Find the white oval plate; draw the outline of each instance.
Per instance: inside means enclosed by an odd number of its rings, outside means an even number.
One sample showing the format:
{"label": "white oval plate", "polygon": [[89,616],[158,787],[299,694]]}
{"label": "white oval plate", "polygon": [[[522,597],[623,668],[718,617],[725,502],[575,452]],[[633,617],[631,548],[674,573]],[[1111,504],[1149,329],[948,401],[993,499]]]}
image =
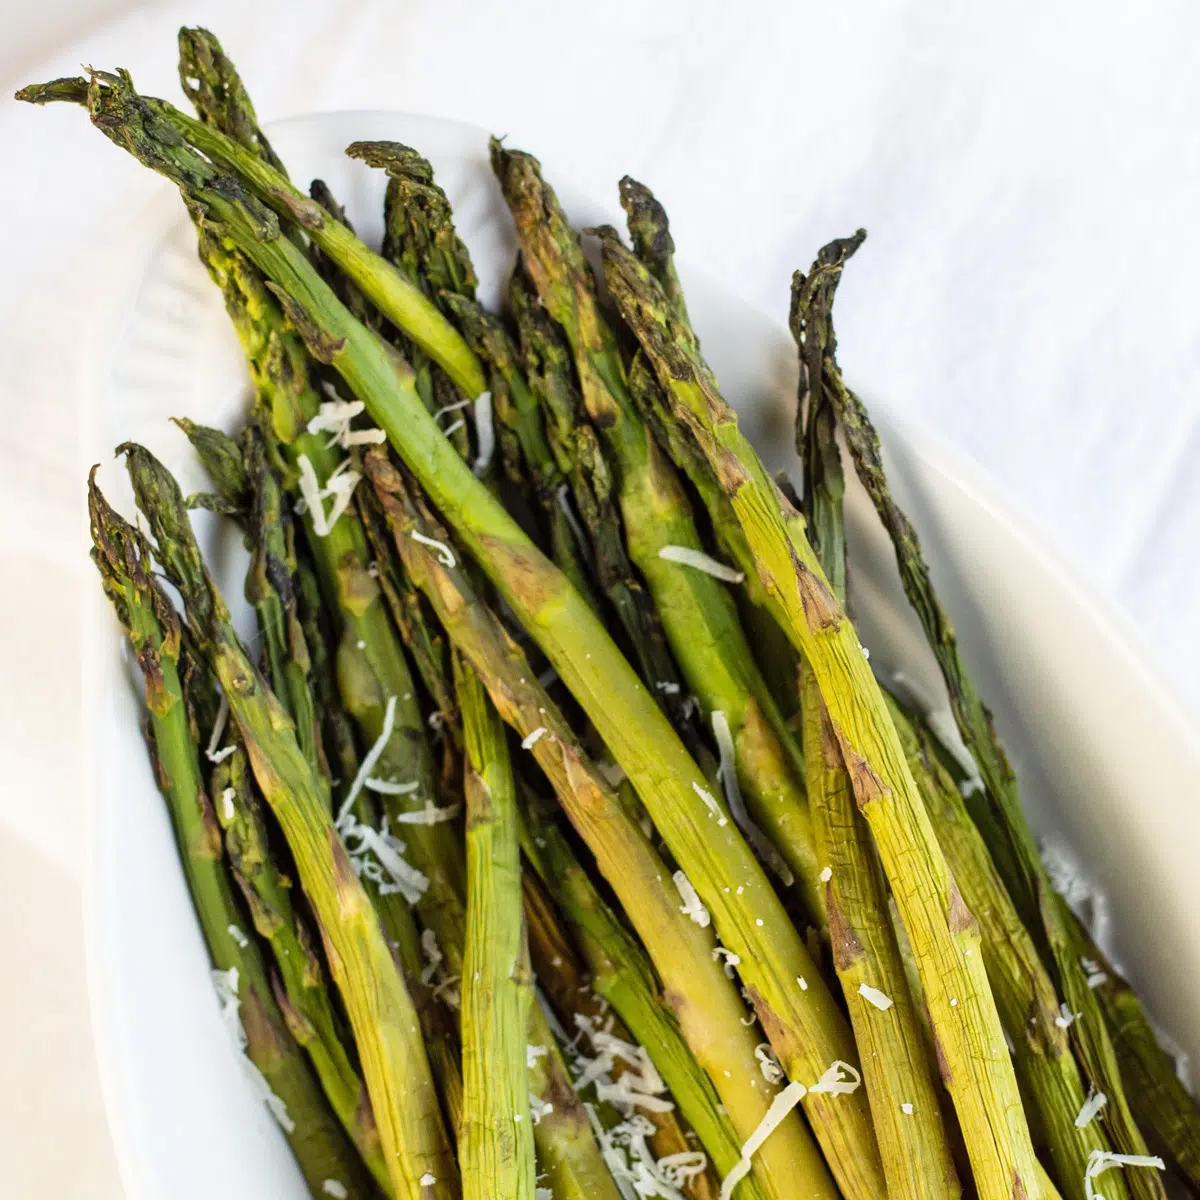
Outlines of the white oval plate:
{"label": "white oval plate", "polygon": [[[1200,930],[1193,889],[1200,849],[1194,795],[1200,764],[1197,734],[1142,666],[1132,640],[1037,545],[965,465],[933,437],[887,422],[877,401],[895,492],[921,533],[944,602],[958,623],[966,658],[1011,750],[1037,830],[1071,847],[1112,903],[1113,947],[1162,1023],[1193,1053],[1200,1051]],[[191,909],[168,821],[139,737],[137,697],[112,614],[96,586],[87,613],[86,709],[90,844],[86,892],[88,971],[95,1035],[113,1132],[130,1200],[256,1200],[307,1195],[281,1134],[243,1085],[210,987],[207,957]],[[119,440],[147,443],[193,491],[205,486],[186,441],[166,419],[177,414],[229,428],[244,405],[244,368],[219,298],[196,257],[194,236],[176,196],[165,193],[141,226],[125,291],[114,296],[106,359],[97,363],[84,443],[90,461],[106,459]],[[368,242],[381,237],[383,176],[345,158],[343,148],[355,139],[389,138],[412,144],[431,159],[481,274],[483,300],[494,306],[515,249],[508,220],[488,166],[485,133],[457,122],[368,111],[303,117],[274,126],[271,138],[298,182],[324,176]],[[771,467],[796,467],[790,426],[795,400],[795,353],[779,313],[770,318],[732,298],[685,262],[681,269],[706,354]],[[853,601],[862,638],[882,671],[903,671],[919,694],[943,697],[935,667],[899,588],[890,548],[863,493],[850,489]],[[241,552],[234,539],[217,541],[213,521],[201,515],[198,526],[232,604],[241,600]],[[580,226],[615,220],[616,206],[598,206],[561,185],[561,199]],[[123,512],[133,511],[123,471],[108,465],[101,483]]]}

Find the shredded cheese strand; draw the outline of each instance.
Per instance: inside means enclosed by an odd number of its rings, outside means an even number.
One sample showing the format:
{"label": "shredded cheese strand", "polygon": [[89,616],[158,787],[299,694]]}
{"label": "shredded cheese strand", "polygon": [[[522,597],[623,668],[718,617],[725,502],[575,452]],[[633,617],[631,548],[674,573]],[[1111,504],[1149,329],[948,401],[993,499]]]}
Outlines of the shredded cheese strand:
{"label": "shredded cheese strand", "polygon": [[478,478],[487,470],[493,456],[495,445],[494,423],[491,392],[485,391],[473,400],[473,412],[478,444],[478,452],[472,464],[472,471]]}
{"label": "shredded cheese strand", "polygon": [[1165,1171],[1165,1162],[1157,1156],[1120,1154],[1101,1150],[1093,1150],[1089,1156],[1084,1179],[1085,1185],[1085,1193],[1087,1200],[1104,1200],[1103,1196],[1094,1190],[1093,1180],[1114,1166],[1127,1166]]}
{"label": "shredded cheese strand", "polygon": [[745,576],[743,572],[720,562],[704,552],[690,547],[674,545],[668,545],[661,547],[657,556],[662,559],[690,567],[725,582],[736,584],[744,582]]}
{"label": "shredded cheese strand", "polygon": [[777,1094],[756,1129],[742,1146],[741,1157],[722,1182],[719,1200],[729,1200],[737,1184],[751,1173],[752,1165],[751,1159],[792,1110],[803,1098],[808,1090],[800,1082],[791,1082]]}
{"label": "shredded cheese strand", "polygon": [[445,567],[454,569],[457,560],[448,545],[438,540],[431,538],[415,530],[411,534],[412,539],[435,550],[439,562]]}
{"label": "shredded cheese strand", "polygon": [[883,992],[863,982],[858,989],[858,994],[879,1010],[884,1011],[893,1006],[893,1000]]}
{"label": "shredded cheese strand", "polygon": [[711,921],[710,914],[700,899],[698,894],[683,870],[677,870],[673,875],[673,880],[680,895],[684,902],[680,907],[680,911],[702,928],[707,927]]}
{"label": "shredded cheese strand", "polygon": [[1107,1103],[1107,1096],[1102,1092],[1095,1092],[1086,1099],[1074,1122],[1076,1128],[1085,1129],[1094,1119]]}

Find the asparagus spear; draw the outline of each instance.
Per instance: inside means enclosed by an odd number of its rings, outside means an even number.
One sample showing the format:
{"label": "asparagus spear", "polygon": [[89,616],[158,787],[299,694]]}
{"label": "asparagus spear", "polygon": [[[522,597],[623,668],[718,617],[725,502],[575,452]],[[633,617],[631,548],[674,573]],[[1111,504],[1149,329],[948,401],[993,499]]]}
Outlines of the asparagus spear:
{"label": "asparagus spear", "polygon": [[[1133,990],[1092,942],[1088,948],[1088,955],[1104,978],[1095,989],[1100,1000],[1117,1050],[1132,1109],[1138,1121],[1147,1130],[1147,1138],[1162,1148],[1166,1155],[1194,1188],[1200,1189],[1200,1121],[1195,1100],[1179,1079],[1174,1061],[1164,1052]],[[1105,1193],[1111,1186],[1106,1178]]]}
{"label": "asparagus spear", "polygon": [[[96,75],[93,81],[59,81],[21,93],[26,100],[86,102],[101,130],[176,183],[271,281],[313,354],[335,368],[378,422],[547,657],[617,757],[680,864],[715,918],[722,941],[742,959],[742,976],[786,1070],[803,1081],[818,1082],[833,1060],[854,1064],[849,1032],[826,992],[800,993],[794,979],[817,975],[807,951],[745,842],[716,806],[702,799],[705,779],[588,606],[535,547],[448,444],[413,390],[411,376],[369,331],[351,317],[293,243],[277,235],[277,223],[237,182],[220,176],[162,121],[168,107],[138,98],[127,76]],[[883,1183],[864,1098],[809,1089],[805,1105],[846,1193],[876,1197]]]}
{"label": "asparagus spear", "polygon": [[326,788],[300,752],[291,722],[250,661],[230,623],[228,613],[201,560],[177,483],[147,450],[131,444],[123,447],[138,504],[153,532],[164,571],[183,597],[190,633],[221,684],[244,741],[259,786],[284,831],[328,951],[331,971],[343,998],[353,1028],[394,1189],[402,1197],[454,1196],[458,1189],[457,1169],[443,1125],[424,1045],[417,1030],[417,1014],[371,904],[343,848],[329,812]]}
{"label": "asparagus spear", "polygon": [[[689,704],[654,603],[630,564],[625,547],[622,522],[614,497],[616,483],[592,425],[586,418],[574,379],[570,351],[540,303],[526,274],[519,267],[510,278],[509,299],[520,337],[520,359],[545,416],[548,441],[562,476],[566,479],[589,544],[591,572],[615,613],[643,680],[656,691],[677,729],[687,731]],[[568,494],[559,488],[555,497],[557,514],[570,525]]]}
{"label": "asparagus spear", "polygon": [[[829,867],[826,897],[834,964],[842,987],[862,1059],[864,1075],[890,1196],[959,1196],[961,1192],[944,1127],[919,1018],[909,988],[888,905],[888,896],[866,823],[855,803],[852,786],[814,671],[806,661],[801,666],[801,706],[810,806],[819,854]],[[819,391],[810,388],[803,442],[808,452],[804,457],[805,509],[814,548],[838,602],[845,605],[845,545],[842,506],[843,477],[830,413]],[[832,287],[821,302],[832,303]]]}
{"label": "asparagus spear", "polygon": [[[1070,1031],[1078,1019],[1071,1008],[1064,1017],[1051,978],[998,873],[957,786],[937,757],[932,736],[926,727],[892,697],[885,693],[897,731],[954,877],[970,910],[979,915],[985,964],[1003,1024],[1014,1047],[1014,1062],[1027,1107],[1049,1150],[1054,1175],[1070,1200],[1083,1200],[1088,1157],[1095,1151],[1113,1150],[1103,1123],[1094,1120],[1081,1130],[1074,1125],[1088,1094],[1070,1046]],[[1105,1194],[1112,1200],[1128,1194],[1122,1177],[1105,1180]]]}
{"label": "asparagus spear", "polygon": [[[660,973],[691,1050],[708,1073],[742,1139],[755,1131],[771,1100],[770,1090],[759,1076],[753,1038],[741,1023],[743,1009],[717,961],[713,940],[702,925],[685,917],[668,870],[641,830],[582,751],[565,721],[539,684],[522,651],[505,634],[496,617],[481,603],[448,547],[440,552],[447,535],[415,504],[399,474],[380,451],[366,456],[366,469],[384,505],[406,568],[436,609],[450,637],[485,682],[501,715],[523,738],[632,919]],[[787,1183],[803,1177],[814,1195],[829,1194],[821,1162],[793,1116],[768,1142],[758,1163],[764,1188],[772,1195]],[[854,1053],[838,1030],[839,1020],[819,982],[813,982],[812,997],[826,1019],[825,1028],[813,1032],[819,1043],[804,1046],[814,1080],[833,1059]],[[816,969],[807,965],[808,976],[817,981]]]}
{"label": "asparagus spear", "polygon": [[341,1184],[353,1196],[368,1197],[373,1191],[370,1180],[326,1102],[280,1012],[257,945],[242,932],[248,924],[236,900],[222,858],[221,835],[201,771],[197,734],[190,722],[180,678],[180,621],[151,572],[150,548],[144,537],[111,509],[97,487],[94,467],[89,480],[89,505],[94,559],[144,676],[150,746],[158,783],[166,800],[201,928],[216,970],[232,982],[247,1055],[278,1101],[275,1110],[313,1197],[319,1197],[327,1180]]}
{"label": "asparagus spear", "polygon": [[523,929],[516,796],[504,730],[479,680],[454,656],[456,691],[461,709],[469,767],[465,782],[467,810],[467,933],[462,984],[462,1029],[465,1090],[460,1156],[465,1200],[532,1200],[535,1180],[533,1137],[526,1074],[526,1036],[533,990]]}
{"label": "asparagus spear", "polygon": [[[937,600],[916,532],[888,492],[878,437],[859,398],[846,386],[836,361],[831,319],[827,306],[821,315],[823,327],[807,371],[810,380],[819,371],[825,393],[838,416],[858,474],[892,540],[905,590],[918,616],[943,675],[959,730],[981,773],[985,805],[977,820],[1010,894],[1028,925],[1042,928],[1066,1002],[1082,1015],[1074,1039],[1092,1085],[1107,1096],[1107,1124],[1117,1149],[1125,1154],[1146,1155],[1146,1145],[1125,1096],[1114,1046],[1081,960],[1086,957],[1086,941],[1072,913],[1053,889],[1021,809],[1016,780],[987,712],[959,658],[954,628]],[[836,275],[863,239],[859,237],[827,246],[808,281],[799,277],[794,285],[795,307],[804,308]],[[1154,1172],[1133,1172],[1129,1180],[1131,1192],[1138,1198],[1165,1197],[1162,1182]]]}
{"label": "asparagus spear", "polygon": [[271,947],[279,974],[275,998],[292,1034],[309,1055],[326,1096],[379,1186],[392,1195],[388,1170],[381,1153],[379,1135],[364,1086],[343,1044],[327,989],[325,973],[302,921],[294,910],[289,893],[291,885],[272,860],[267,842],[267,828],[248,774],[244,749],[236,743],[233,756],[213,768],[212,794],[222,798],[216,809],[234,877],[246,900],[255,930]]}
{"label": "asparagus spear", "polygon": [[[759,815],[771,818],[771,834],[783,839],[794,862],[808,868],[812,856],[790,845],[792,827],[803,825],[803,781],[795,768],[798,756],[788,745],[792,738],[755,663],[727,586],[712,575],[671,559],[672,550],[704,550],[679,478],[634,407],[614,335],[599,310],[588,266],[552,190],[543,181],[537,161],[527,154],[506,150],[493,139],[491,160],[515,221],[524,263],[549,314],[564,330],[572,348],[586,410],[614,464],[618,484],[617,495],[632,560],[645,577],[676,659],[708,722],[720,711],[730,732],[738,782]],[[820,923],[821,913],[816,879],[801,874],[811,918]],[[749,836],[767,844],[756,827],[743,820]],[[785,882],[791,883],[791,868],[784,867]]]}
{"label": "asparagus spear", "polygon": [[901,750],[892,723],[849,620],[834,597],[811,546],[716,387],[715,380],[665,302],[659,284],[610,230],[603,238],[605,277],[615,302],[653,364],[679,421],[705,454],[743,528],[750,552],[741,567],[757,573],[793,643],[813,667],[853,784],[856,801],[867,819],[912,941],[941,1055],[939,1064],[958,1113],[982,1200],[1010,1196],[1018,1186],[1031,1197],[1040,1195],[1032,1148],[1002,1030],[978,951],[979,929],[953,882]]}
{"label": "asparagus spear", "polygon": [[[457,1031],[452,1015],[421,978],[425,965],[417,929],[406,898],[385,884],[366,875],[364,884],[383,926],[386,937],[397,954],[418,1014],[433,1074],[439,1090],[447,1126],[456,1134],[461,1122],[463,1084]],[[358,772],[360,764],[351,723],[338,694],[334,666],[325,647],[334,642],[323,619],[318,580],[303,559],[298,565],[300,616],[312,654],[314,696],[331,755],[331,765],[339,775],[334,779],[335,795],[344,796]],[[361,789],[352,808],[357,822],[378,829],[381,815],[369,792]]]}
{"label": "asparagus spear", "polygon": [[[528,806],[522,833],[523,845],[542,885],[551,889],[568,917],[591,972],[589,989],[579,986],[580,968],[566,974],[568,993],[563,1003],[585,991],[609,1002],[635,1041],[644,1047],[679,1107],[680,1114],[696,1132],[719,1176],[726,1176],[740,1157],[739,1137],[721,1107],[719,1096],[688,1048],[675,1015],[660,990],[650,961],[600,896],[557,825],[533,806]],[[741,1185],[740,1200],[764,1194],[753,1177]],[[658,1157],[690,1148],[669,1142],[653,1145]],[[701,1175],[687,1191],[698,1198],[710,1194]],[[555,958],[566,958],[572,951],[555,947]],[[527,884],[526,907],[530,910],[530,893],[541,895]],[[557,961],[545,973],[562,970]],[[532,930],[542,924],[530,921]],[[625,1037],[619,1026],[615,1035]]]}

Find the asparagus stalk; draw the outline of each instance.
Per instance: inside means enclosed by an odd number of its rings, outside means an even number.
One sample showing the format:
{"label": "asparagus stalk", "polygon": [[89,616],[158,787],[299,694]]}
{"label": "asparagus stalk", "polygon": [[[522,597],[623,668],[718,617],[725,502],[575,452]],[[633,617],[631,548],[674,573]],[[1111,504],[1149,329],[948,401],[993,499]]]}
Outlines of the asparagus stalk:
{"label": "asparagus stalk", "polygon": [[[563,1005],[584,993],[596,995],[611,1005],[634,1041],[644,1047],[677,1104],[681,1116],[697,1134],[719,1176],[725,1177],[740,1158],[740,1142],[713,1086],[689,1050],[673,1010],[661,992],[649,959],[602,899],[556,824],[530,805],[523,828],[523,845],[542,886],[551,889],[570,922],[590,972],[590,988],[580,986],[581,967],[565,973]],[[673,1137],[653,1144],[659,1157],[691,1148]],[[751,1177],[740,1186],[739,1200],[764,1195],[758,1181]],[[562,971],[562,964],[554,960],[567,958],[572,951],[555,946],[553,959],[539,977]],[[703,1175],[687,1190],[698,1199],[711,1195]],[[532,905],[534,913],[549,901],[530,885],[526,885],[526,908],[531,909],[530,894],[542,899]],[[531,931],[545,927],[546,923],[530,920]],[[615,1035],[625,1037],[619,1026]]]}
{"label": "asparagus stalk", "polygon": [[[1147,1138],[1160,1147],[1193,1188],[1200,1189],[1200,1121],[1195,1100],[1179,1079],[1174,1061],[1164,1052],[1133,990],[1092,942],[1088,948],[1088,957],[1095,962],[1104,978],[1095,989],[1100,1000],[1116,1047],[1134,1116],[1147,1131]],[[1106,1178],[1104,1191],[1109,1192],[1109,1182]]]}
{"label": "asparagus stalk", "polygon": [[[448,1128],[456,1134],[461,1122],[463,1084],[457,1031],[452,1015],[421,979],[425,964],[417,928],[406,898],[368,875],[363,880],[388,940],[399,959],[418,1016]],[[331,754],[331,765],[336,771],[335,794],[346,794],[360,767],[351,721],[340,702],[333,664],[325,647],[334,641],[327,633],[317,579],[303,559],[299,564],[300,617],[309,646],[313,647],[313,693]],[[356,821],[378,829],[381,816],[368,791],[362,790],[353,804]]]}
{"label": "asparagus stalk", "polygon": [[279,872],[269,853],[266,825],[248,774],[244,750],[237,744],[233,755],[213,769],[212,793],[222,798],[216,808],[234,878],[242,891],[256,932],[270,945],[279,974],[275,996],[290,1031],[309,1056],[327,1099],[380,1187],[392,1195],[389,1174],[380,1149],[379,1135],[364,1086],[339,1033],[323,969],[310,937],[291,902],[289,880]]}
{"label": "asparagus stalk", "polygon": [[[408,813],[434,797],[435,775],[416,690],[400,643],[391,624],[378,579],[370,573],[371,552],[363,524],[354,510],[347,510],[323,533],[311,508],[302,517],[307,542],[326,595],[340,625],[336,656],[338,690],[366,745],[374,745],[381,736],[390,703],[393,711],[393,734],[385,743],[376,767],[376,778],[401,783],[418,783],[417,791],[410,795],[383,794],[379,801],[391,822],[403,822]],[[255,387],[289,467],[288,489],[294,496],[305,459],[321,482],[328,480],[341,465],[340,454],[324,432],[310,432],[306,426],[319,412],[320,400],[310,380],[307,353],[257,269],[241,254],[224,246],[214,232],[200,228],[201,256],[222,294],[244,349]],[[464,884],[461,848],[451,825],[409,825],[405,832],[411,858],[430,883],[418,903],[418,913],[444,946],[461,948],[465,931]]]}
{"label": "asparagus stalk", "polygon": [[[978,821],[1007,888],[1027,924],[1042,928],[1066,1002],[1082,1015],[1074,1039],[1092,1085],[1107,1096],[1107,1125],[1118,1151],[1142,1156],[1148,1152],[1126,1097],[1112,1040],[1081,960],[1086,957],[1086,940],[1072,913],[1052,887],[1020,805],[1016,780],[990,718],[959,657],[954,629],[936,597],[917,534],[888,491],[878,437],[859,398],[846,386],[836,361],[831,319],[827,307],[822,314],[824,328],[807,371],[810,381],[819,370],[825,392],[838,417],[859,476],[893,542],[903,584],[940,667],[958,728],[981,773],[985,806]],[[840,269],[862,240],[861,236],[826,248],[808,281],[799,276],[794,287],[795,306],[803,309]],[[1155,1172],[1134,1172],[1129,1176],[1130,1191],[1141,1200],[1166,1196],[1161,1180]]]}
{"label": "asparagus stalk", "polygon": [[455,683],[462,716],[469,767],[465,781],[467,812],[467,933],[462,984],[462,1018],[464,1097],[460,1158],[465,1200],[533,1200],[535,1175],[533,1137],[526,1072],[526,1036],[533,990],[523,930],[516,795],[504,729],[479,682],[455,655]]}
{"label": "asparagus stalk", "polygon": [[225,604],[203,566],[177,483],[143,447],[123,446],[138,505],[154,534],[162,567],[184,599],[190,633],[221,684],[244,741],[259,786],[284,831],[328,951],[331,970],[350,1017],[394,1190],[400,1197],[451,1197],[458,1192],[457,1170],[441,1118],[425,1049],[417,1028],[417,1014],[371,904],[343,848],[329,812],[326,788],[299,750],[292,723],[247,656],[229,620]]}
{"label": "asparagus stalk", "polygon": [[[1054,1175],[1069,1200],[1084,1200],[1084,1175],[1092,1152],[1113,1150],[1103,1123],[1094,1120],[1081,1130],[1074,1125],[1088,1094],[1070,1045],[1071,1031],[1078,1018],[1071,1008],[1064,1017],[1052,981],[996,869],[983,838],[968,813],[960,790],[938,759],[929,729],[885,692],[893,720],[951,870],[969,908],[979,915],[985,965],[1004,1026],[1014,1047],[1014,1062],[1028,1110],[1049,1151]],[[1112,1200],[1128,1194],[1122,1176],[1105,1180],[1105,1195]]]}
{"label": "asparagus stalk", "polygon": [[[566,479],[589,544],[592,575],[615,614],[643,680],[655,690],[677,729],[687,731],[689,704],[654,603],[630,564],[625,547],[622,520],[615,501],[616,483],[595,432],[584,411],[574,380],[570,349],[542,307],[525,273],[518,268],[510,280],[509,299],[520,337],[520,360],[544,413],[549,444],[562,476]],[[569,526],[569,495],[560,488],[556,492],[556,514]],[[576,588],[587,597],[589,590]]]}
{"label": "asparagus stalk", "polygon": [[[314,356],[331,364],[365,405],[527,629],[613,751],[683,869],[714,916],[722,940],[742,961],[742,977],[786,1071],[808,1086],[821,1078],[834,1060],[853,1064],[855,1057],[849,1031],[826,991],[799,990],[795,978],[817,976],[812,960],[747,845],[716,804],[703,800],[705,779],[587,604],[531,542],[445,440],[413,389],[411,374],[343,307],[294,244],[277,235],[277,222],[236,183],[223,177],[179,140],[174,124],[164,128],[162,103],[153,106],[138,97],[127,76],[96,75],[93,81],[57,82],[21,93],[26,100],[86,102],[101,130],[176,183],[270,280]],[[865,1097],[808,1091],[805,1108],[849,1197],[880,1195],[882,1180]]]}
{"label": "asparagus stalk", "polygon": [[[507,149],[492,140],[492,163],[514,218],[526,268],[549,315],[563,328],[571,345],[586,410],[615,466],[618,498],[631,558],[645,577],[676,660],[707,721],[720,711],[730,732],[739,783],[758,813],[771,819],[771,832],[789,843],[792,828],[803,825],[803,785],[791,736],[755,663],[727,586],[710,574],[670,559],[672,549],[704,550],[680,479],[635,409],[615,339],[597,305],[588,266],[552,190],[544,182],[535,158]],[[813,877],[801,875],[811,918],[820,923],[819,889]],[[789,855],[804,868],[812,863],[806,847],[788,847]],[[792,869],[784,865],[785,882],[791,884]]]}
{"label": "asparagus stalk", "polygon": [[[801,666],[801,706],[809,798],[819,855],[827,864],[826,900],[834,965],[843,990],[860,1054],[890,1197],[959,1196],[961,1191],[946,1135],[923,1036],[888,907],[888,895],[864,817],[856,807],[851,782],[813,670],[806,661]],[[810,389],[805,437],[805,514],[813,534],[813,546],[839,603],[845,604],[845,545],[842,506],[843,477],[829,412],[819,392]]]}
{"label": "asparagus stalk", "polygon": [[868,821],[913,944],[938,1045],[942,1077],[955,1102],[982,1200],[1011,1196],[1019,1186],[1031,1197],[1040,1195],[1032,1147],[1003,1033],[980,958],[978,928],[950,875],[881,696],[850,623],[831,591],[811,546],[716,387],[714,377],[679,328],[657,282],[610,230],[602,239],[606,281],[620,311],[650,359],[679,419],[705,454],[745,532],[750,554],[741,565],[747,573],[757,572],[793,643],[813,667],[852,781],[856,801]]}
{"label": "asparagus stalk", "polygon": [[167,804],[199,921],[215,969],[234,982],[246,1053],[280,1103],[276,1112],[313,1197],[319,1197],[327,1181],[339,1183],[353,1196],[366,1198],[374,1192],[368,1176],[326,1102],[281,1014],[257,944],[246,937],[242,928],[248,924],[236,900],[222,856],[221,835],[201,771],[197,734],[190,722],[180,677],[180,621],[151,572],[150,548],[144,537],[111,509],[96,485],[94,467],[89,480],[89,504],[94,560],[144,676],[149,739],[157,780]]}
{"label": "asparagus stalk", "polygon": [[[423,539],[445,546],[446,533],[418,508],[399,474],[380,451],[366,456],[366,469],[384,505],[407,570],[432,603],[450,637],[485,682],[501,715],[523,738],[632,919],[658,970],[692,1052],[708,1073],[740,1137],[745,1140],[759,1124],[771,1100],[771,1090],[759,1076],[754,1039],[742,1023],[743,1008],[718,962],[713,940],[702,925],[684,915],[668,869],[610,787],[585,756],[565,721],[539,684],[524,655],[472,589],[464,571]],[[823,1166],[794,1116],[777,1131],[763,1149],[756,1166],[767,1194],[787,1194],[786,1187],[802,1177],[813,1195],[830,1194]],[[803,1046],[814,1081],[831,1061],[853,1054],[827,993],[815,982],[811,993],[825,1025],[813,1030],[814,1044]],[[818,976],[806,955],[803,969],[816,982]]]}

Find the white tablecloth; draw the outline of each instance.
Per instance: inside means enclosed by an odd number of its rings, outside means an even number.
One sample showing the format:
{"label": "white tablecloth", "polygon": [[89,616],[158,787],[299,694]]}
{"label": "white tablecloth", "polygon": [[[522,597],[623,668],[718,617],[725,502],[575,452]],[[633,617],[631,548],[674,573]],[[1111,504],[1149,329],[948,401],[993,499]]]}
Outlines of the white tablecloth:
{"label": "white tablecloth", "polygon": [[[907,419],[934,426],[1009,495],[1013,508],[1124,620],[1184,704],[1200,715],[1200,632],[1193,598],[1200,580],[1200,403],[1200,240],[1191,232],[1200,208],[1200,10],[1185,0],[1122,6],[1030,1],[990,6],[904,0],[746,7],[699,0],[583,5],[551,2],[212,0],[151,5],[85,33],[123,8],[120,0],[70,0],[7,32],[0,59],[5,88],[94,65],[129,67],[143,90],[176,97],[174,31],[184,21],[214,28],[248,80],[263,119],[328,108],[395,108],[462,118],[499,132],[600,197],[627,171],[651,184],[668,207],[681,252],[766,309],[785,315],[789,277],[826,240],[865,224],[872,235],[845,275],[839,318],[842,359],[852,375]],[[96,585],[84,556],[77,406],[79,360],[107,300],[105,282],[132,215],[161,184],[64,107],[40,112],[0,102],[4,286],[0,294],[0,579],[1,742],[8,780],[0,800],[4,903],[0,925],[10,1043],[0,1075],[0,1145],[7,1195],[93,1199],[119,1195],[88,1052],[76,901],[83,787],[78,758],[78,588]]]}

